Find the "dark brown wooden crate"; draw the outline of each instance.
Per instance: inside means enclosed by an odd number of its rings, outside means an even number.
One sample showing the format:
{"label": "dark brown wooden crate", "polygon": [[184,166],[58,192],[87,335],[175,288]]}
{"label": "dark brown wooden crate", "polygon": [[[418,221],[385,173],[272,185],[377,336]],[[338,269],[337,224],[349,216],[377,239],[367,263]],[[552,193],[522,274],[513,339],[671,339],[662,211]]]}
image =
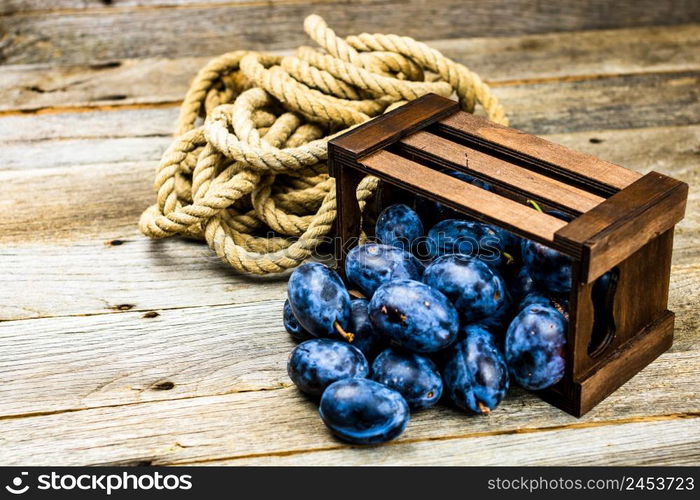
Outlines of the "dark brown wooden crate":
{"label": "dark brown wooden crate", "polygon": [[[329,143],[329,164],[336,181],[338,207],[336,255],[341,273],[347,251],[357,244],[362,218],[354,192],[363,175],[374,174],[386,184],[441,203],[473,217],[549,246],[573,258],[567,349],[567,370],[563,381],[540,394],[543,398],[577,417],[591,409],[672,345],[673,313],[667,310],[673,228],[684,216],[688,185],[654,171],[645,175],[458,110],[456,102],[429,94],[337,138]],[[591,297],[594,280],[612,269],[615,287],[606,306],[609,327],[603,333],[594,329],[595,313]],[[490,192],[439,171],[441,167],[464,172],[490,183],[495,189]],[[525,201],[530,199],[573,216],[571,223],[525,207]]]}

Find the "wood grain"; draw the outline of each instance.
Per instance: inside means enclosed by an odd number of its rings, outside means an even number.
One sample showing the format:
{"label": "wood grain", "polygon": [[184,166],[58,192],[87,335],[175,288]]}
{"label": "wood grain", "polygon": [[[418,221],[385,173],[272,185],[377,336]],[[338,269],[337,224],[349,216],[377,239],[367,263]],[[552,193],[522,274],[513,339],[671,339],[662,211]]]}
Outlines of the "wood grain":
{"label": "wood grain", "polygon": [[468,466],[482,465],[499,466],[597,466],[604,464],[608,466],[697,465],[700,442],[700,418],[681,418],[676,419],[618,424],[607,426],[545,431],[534,433],[516,433],[501,435],[434,440],[402,444],[391,447],[355,449],[350,453],[343,449],[311,451],[287,455],[270,455],[212,462],[212,465],[298,465],[303,466],[339,463],[348,466],[374,465],[429,466],[457,465]]}
{"label": "wood grain", "polygon": [[31,169],[49,166],[52,168],[73,167],[80,165],[94,165],[97,158],[102,164],[141,162],[139,163],[157,162],[172,142],[172,136],[152,136],[150,137],[134,137],[91,139],[40,140],[31,145],[31,154],[28,154],[27,143],[23,142],[2,145],[0,156],[2,163],[0,170],[25,169]]}
{"label": "wood grain", "polygon": [[53,113],[26,113],[0,116],[0,139],[4,146],[11,147],[29,143],[33,146],[38,146],[41,141],[52,141],[55,147],[60,147],[59,141],[87,139],[123,139],[172,137],[179,110],[176,105],[165,107],[122,108],[107,111],[99,108],[88,108],[84,110]]}
{"label": "wood grain", "polygon": [[147,311],[173,308],[227,304],[242,304],[265,300],[280,300],[286,296],[286,282],[289,273],[266,277],[252,277],[238,274],[225,264],[203,243],[179,239],[150,241],[138,234],[136,228],[131,227],[126,238],[88,240],[71,244],[18,245],[0,247],[0,256],[2,272],[0,298],[0,321],[58,316],[114,313],[122,310]]}
{"label": "wood grain", "polygon": [[610,190],[618,190],[626,187],[640,177],[637,172],[561,146],[526,133],[522,130],[501,126],[478,116],[462,112],[441,120],[436,129],[439,134],[478,145],[484,148],[496,150],[506,156],[533,166],[546,173],[577,181],[586,186],[598,186]]}
{"label": "wood grain", "polygon": [[[13,218],[0,221],[0,242],[5,244],[12,241],[37,242],[58,241],[68,239],[75,241],[89,237],[107,240],[123,238],[127,235],[134,235],[140,213],[155,200],[152,185],[156,162],[112,164],[63,167],[22,171],[22,176],[12,171],[0,172],[0,209],[13,212]],[[76,232],[82,235],[78,240]]]}
{"label": "wood grain", "polygon": [[533,210],[524,210],[523,205],[507,198],[465,182],[387,151],[382,150],[360,160],[359,165],[366,172],[377,176],[421,196],[433,197],[438,201],[453,209],[462,208],[476,218],[485,222],[492,223],[499,221],[502,227],[523,236],[547,243],[554,247],[553,237],[555,232],[565,226],[566,222],[550,215]]}
{"label": "wood grain", "polygon": [[494,92],[501,101],[511,118],[510,126],[534,134],[560,133],[564,130],[570,132],[603,128],[608,129],[657,127],[670,125],[695,124],[700,110],[700,74],[686,73],[623,76],[592,81],[580,81],[511,86],[495,88]]}
{"label": "wood grain", "polygon": [[[82,9],[81,0],[61,0],[64,11],[2,17],[0,24],[14,26],[1,53],[22,61],[82,62],[73,67],[5,66],[0,77],[0,170],[12,154],[13,166],[0,174],[0,208],[13,216],[0,226],[0,317],[14,320],[0,323],[0,438],[0,461],[5,464],[333,463],[440,464],[508,462],[534,463],[628,464],[697,463],[700,326],[700,209],[698,154],[700,130],[697,119],[698,26],[692,26],[438,42],[476,70],[502,84],[497,90],[518,126],[565,145],[645,173],[654,168],[691,184],[687,216],[677,230],[669,305],[677,314],[674,347],[580,421],[517,389],[489,419],[470,417],[445,407],[417,414],[399,444],[351,451],[326,433],[312,403],[287,386],[284,358],[291,344],[278,323],[285,280],[249,281],[233,274],[200,244],[178,239],[152,243],[139,236],[134,221],[153,197],[150,186],[158,150],[150,145],[167,140],[188,81],[208,55],[239,47],[227,41],[247,38],[256,25],[222,42],[221,30],[236,29],[237,19],[216,20],[193,46],[198,58],[179,54],[189,35],[165,45],[143,43],[128,20],[168,16],[175,8],[133,7],[115,0],[121,16],[111,28],[105,20],[112,7]],[[132,49],[137,56],[175,54],[176,60],[121,61],[99,68],[88,67],[96,58],[109,62]],[[96,160],[86,163],[66,161],[71,149],[81,156],[87,147],[94,148]],[[201,26],[207,23],[201,5],[180,7]],[[301,38],[300,19],[282,22],[279,39],[288,25]],[[75,32],[57,44],[70,52],[56,53],[56,35],[72,28]],[[373,20],[378,25],[404,15],[393,13]],[[47,28],[44,43],[35,37],[42,26]],[[454,36],[438,27],[432,36]],[[40,110],[23,116],[10,109]],[[34,0],[14,0],[25,9]],[[513,23],[529,23],[531,14]],[[266,43],[263,30],[255,43]],[[234,0],[221,7],[232,12]],[[94,34],[79,31],[89,24]]]}
{"label": "wood grain", "polygon": [[410,157],[415,156],[422,159],[435,162],[452,169],[461,170],[526,197],[540,200],[568,211],[585,212],[602,202],[603,198],[550,177],[522,167],[430,133],[422,131],[403,139],[400,145],[401,149],[410,153]]}
{"label": "wood grain", "polygon": [[[334,440],[324,428],[315,410],[315,404],[300,395],[294,387],[275,390],[243,392],[213,396],[185,397],[173,400],[123,405],[0,420],[0,459],[6,464],[33,465],[59,463],[67,465],[112,463],[146,463],[154,465],[206,461],[263,455],[290,454],[312,450],[348,450],[348,446]],[[573,429],[582,426],[609,426],[609,435],[615,435],[615,426],[637,419],[673,419],[678,415],[695,416],[699,409],[698,394],[697,353],[675,353],[662,356],[583,419],[576,419],[517,389],[513,390],[508,400],[487,418],[470,415],[442,406],[429,411],[416,413],[407,431],[396,443],[404,443],[408,450],[419,442],[431,440],[471,439],[483,436],[526,432],[530,430]],[[400,461],[400,449],[392,444],[373,449],[385,449],[387,460]],[[656,433],[649,431],[644,438],[649,445],[663,439],[663,430]],[[505,455],[513,451],[505,440],[502,448],[495,444],[494,453]],[[363,450],[352,449],[354,454],[370,453],[367,463],[372,463],[370,448]],[[684,380],[684,384],[674,384],[675,377]],[[526,443],[514,449],[528,449]]]}
{"label": "wood grain", "polygon": [[268,300],[244,305],[220,296],[221,303],[227,305],[141,312],[136,304],[125,313],[0,323],[0,381],[1,417],[92,408],[189,397],[275,389],[292,385],[286,374],[286,357],[295,344],[282,327],[282,299],[286,294],[286,286],[256,287]]}
{"label": "wood grain", "polygon": [[46,12],[9,14],[0,18],[0,31],[6,34],[0,53],[0,61],[12,63],[65,62],[90,62],[122,58],[162,56],[173,57],[211,55],[234,49],[273,49],[293,47],[308,42],[302,28],[303,17],[314,12],[323,16],[340,35],[363,32],[395,32],[417,38],[454,38],[476,36],[507,36],[554,31],[601,29],[656,25],[671,25],[699,21],[700,13],[697,3],[683,0],[621,0],[612,5],[606,0],[594,0],[584,3],[573,0],[563,0],[554,8],[539,2],[533,6],[531,0],[497,0],[487,3],[476,1],[434,0],[428,13],[422,1],[363,0],[344,3],[340,10],[334,2],[230,2],[219,6],[193,3],[185,8],[129,8],[69,10],[51,15]]}
{"label": "wood grain", "polygon": [[[508,110],[512,125],[529,133],[540,134],[570,132],[601,129],[642,128],[649,125],[670,126],[694,124],[696,114],[700,113],[700,73],[642,75],[573,82],[517,85],[494,89]],[[0,170],[44,167],[56,164],[69,165],[73,154],[77,165],[92,159],[94,163],[146,160],[158,160],[174,127],[178,109],[173,108],[137,109],[0,116]],[[26,141],[31,141],[37,156],[26,155]],[[673,147],[667,141],[655,147]],[[636,167],[621,160],[623,166]]]}
{"label": "wood grain", "polygon": [[[116,305],[130,303],[144,310],[182,305],[221,304],[241,295],[227,290],[242,286],[240,278],[227,268],[202,244],[179,239],[149,241],[138,233],[136,222],[140,213],[154,198],[151,186],[155,162],[51,168],[0,173],[0,206],[13,212],[13,218],[0,224],[0,317],[7,319],[103,312]],[[646,172],[653,167],[695,186],[700,180],[695,149],[700,142],[700,126],[639,130],[581,132],[568,135],[556,135],[553,139],[614,161],[630,158]],[[676,232],[673,284],[679,288],[672,295],[673,309],[692,307],[694,280],[693,268],[700,257],[700,248],[697,243],[700,232],[700,193],[691,189],[687,215]],[[679,314],[676,321],[690,331],[697,322],[692,315]],[[107,244],[113,239],[124,243],[117,246]],[[258,291],[252,280],[248,289]],[[603,142],[590,143],[591,137]]]}
{"label": "wood grain", "polygon": [[[0,14],[16,13],[39,12],[43,14],[60,14],[67,10],[74,10],[79,11],[88,10],[93,12],[97,10],[106,14],[126,8],[139,7],[154,8],[197,5],[207,5],[245,3],[249,3],[250,0],[52,0],[51,4],[47,6],[46,2],[42,0],[5,0],[0,9]],[[271,5],[285,0],[270,0]]]}
{"label": "wood grain", "polygon": [[580,269],[582,282],[589,283],[620,263],[659,235],[671,229],[684,217],[688,190],[688,185],[675,179],[656,172],[650,172],[626,188],[579,217],[557,233],[555,239],[581,243],[586,247]]}
{"label": "wood grain", "polygon": [[[429,41],[429,45],[480,74],[489,84],[497,86],[562,80],[595,79],[600,77],[641,73],[696,71],[700,69],[700,28],[697,24],[671,27],[650,27],[618,30],[566,33],[553,33],[514,37],[485,38]],[[0,105],[0,110],[31,110],[61,107],[121,105],[144,103],[171,103],[182,99],[193,76],[210,57],[182,57],[174,59],[154,58],[115,60],[93,65],[71,65],[53,66],[49,64],[7,65],[0,76],[0,95],[4,96]],[[601,62],[600,53],[606,53],[606,59]]]}
{"label": "wood grain", "polygon": [[[286,283],[282,282],[263,287],[258,284],[245,294],[245,290],[234,289],[235,297],[227,300],[226,294],[204,307],[176,304],[174,299],[189,293],[191,280],[169,281],[172,300],[168,307],[148,309],[143,305],[155,305],[153,297],[142,304],[116,303],[110,311],[116,313],[45,318],[0,322],[0,417],[56,412],[179,398],[273,389],[289,385],[285,369],[286,356],[294,345],[281,325],[282,303],[286,293]],[[672,359],[699,356],[700,341],[694,329],[679,323]],[[697,312],[697,306],[674,300],[674,295],[684,293],[688,301],[698,303],[700,291],[675,286],[670,301],[680,315],[690,316]],[[665,370],[668,385],[679,379],[673,368],[675,361],[667,361]],[[697,281],[700,277],[700,270],[676,268]],[[71,287],[60,300],[70,300]],[[194,287],[193,296],[203,295]],[[164,383],[173,385],[164,389]]]}

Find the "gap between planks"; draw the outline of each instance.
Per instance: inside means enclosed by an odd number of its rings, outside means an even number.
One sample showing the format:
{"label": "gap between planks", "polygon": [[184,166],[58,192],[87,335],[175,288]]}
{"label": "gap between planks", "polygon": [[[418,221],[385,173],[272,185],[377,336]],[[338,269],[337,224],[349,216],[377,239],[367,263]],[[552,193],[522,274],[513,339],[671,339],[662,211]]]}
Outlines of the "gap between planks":
{"label": "gap between planks", "polygon": [[[431,40],[428,44],[479,73],[494,86],[544,83],[551,81],[621,77],[632,75],[687,71],[700,68],[700,60],[695,49],[700,46],[700,25],[680,25],[672,28],[660,27],[554,33],[514,37]],[[8,65],[0,84],[0,94],[7,93],[4,108],[9,111],[44,109],[50,112],[92,104],[99,106],[124,105],[135,102],[166,101],[174,103],[185,94],[187,83],[209,57],[181,57],[174,59],[153,58],[116,60],[88,65],[52,66],[46,63],[30,65]],[[160,91],[162,75],[167,75],[170,84],[164,94]],[[271,51],[279,55],[290,54],[289,50]],[[600,52],[607,53],[608,60],[600,61]],[[8,108],[14,100],[19,104]]]}
{"label": "gap between planks", "polygon": [[290,450],[285,452],[267,453],[258,453],[211,459],[207,459],[179,462],[174,462],[173,465],[182,466],[216,465],[222,462],[234,462],[253,458],[274,457],[283,457],[351,449],[388,449],[395,447],[421,443],[452,441],[464,439],[475,439],[489,437],[534,434],[561,431],[574,431],[584,429],[592,429],[604,427],[643,423],[668,422],[672,421],[694,419],[700,417],[700,411],[643,417],[623,418],[607,421],[583,422],[570,424],[546,426],[535,428],[528,428],[508,429],[420,438],[406,439],[398,441],[391,441],[369,448],[365,447],[340,444],[336,446],[329,446],[303,450]]}
{"label": "gap between planks", "polygon": [[[0,110],[0,117],[54,114],[67,113],[80,113],[100,111],[108,112],[113,111],[136,110],[163,109],[178,107],[182,104],[183,100],[167,100],[160,102],[117,103],[111,104],[61,105],[21,109],[8,109]],[[497,88],[546,84],[569,83],[632,77],[639,76],[665,76],[677,74],[678,70],[671,69],[667,70],[642,71],[614,73],[606,73],[587,75],[573,75],[536,78],[525,78],[509,80],[483,80],[486,84],[493,88]]]}
{"label": "gap between planks", "polygon": [[[197,8],[196,3],[185,11],[174,8],[121,12],[113,10],[108,17],[102,12],[89,15],[90,9],[63,16],[38,16],[17,14],[0,18],[8,33],[3,47],[5,60],[12,62],[83,62],[107,58],[217,54],[225,43],[247,49],[264,48],[284,48],[308,42],[300,26],[304,16],[314,11],[327,17],[330,24],[342,35],[364,31],[394,31],[421,39],[434,38],[454,38],[487,34],[497,36],[542,32],[625,28],[631,26],[675,25],[697,19],[698,6],[681,0],[625,0],[617,2],[614,9],[610,9],[605,0],[596,0],[584,6],[574,0],[567,0],[545,14],[532,9],[527,0],[500,0],[486,4],[477,1],[459,2],[452,0],[433,1],[428,12],[423,1],[345,2],[343,9],[334,8],[335,2],[302,2],[225,3],[209,7]],[[450,21],[456,17],[464,21],[456,24]],[[426,15],[430,15],[431,22],[426,22]],[[154,35],[160,43],[153,43]]]}
{"label": "gap between planks", "polygon": [[171,101],[144,103],[110,104],[80,105],[72,106],[70,105],[62,106],[40,107],[32,109],[6,110],[0,110],[0,117],[11,116],[24,116],[67,113],[82,113],[100,111],[108,112],[113,111],[138,110],[166,109],[180,106],[184,101],[180,100]]}
{"label": "gap between planks", "polygon": [[209,9],[231,7],[267,7],[271,5],[277,6],[292,5],[312,5],[333,4],[338,0],[223,0],[218,2],[214,1],[195,1],[178,3],[163,1],[163,3],[146,4],[116,5],[88,6],[82,8],[74,7],[67,7],[51,9],[39,8],[23,11],[0,12],[0,17],[30,17],[51,15],[52,16],[107,14],[119,14],[135,12],[143,12],[165,10],[186,10]]}
{"label": "gap between planks", "polygon": [[[152,462],[163,463],[191,462],[195,460],[236,456],[232,451],[237,450],[248,456],[252,454],[267,455],[314,448],[346,447],[332,439],[313,411],[314,405],[291,387],[267,394],[263,391],[223,396],[205,396],[173,401],[158,401],[113,408],[93,408],[65,415],[57,414],[1,422],[5,444],[0,449],[27,458],[34,455],[24,455],[25,445],[43,437],[47,428],[65,429],[42,443],[42,448],[71,461],[82,460],[81,464],[123,461],[145,456],[144,450]],[[582,420],[577,420],[516,387],[498,410],[488,417],[481,417],[443,407],[415,414],[409,432],[394,444],[438,441],[445,437],[527,434],[537,430],[599,427],[598,423],[640,422],[656,420],[681,420],[685,416],[693,419],[698,416],[696,380],[690,380],[686,388],[677,393],[667,390],[672,381],[667,378],[675,365],[691,372],[698,353],[664,355]],[[256,436],[278,421],[278,440],[257,440]],[[185,415],[200,415],[196,429],[181,420]],[[79,443],[85,454],[71,453]],[[235,436],[230,434],[231,424],[236,430]],[[181,446],[171,450],[173,441]],[[278,411],[267,411],[273,405]],[[644,397],[642,388],[648,388]],[[472,432],[463,432],[466,426]]]}
{"label": "gap between planks", "polygon": [[[2,315],[6,320],[119,312],[113,308],[121,304],[135,304],[139,311],[166,309],[181,303],[180,298],[187,297],[187,305],[221,304],[223,300],[249,302],[258,286],[232,272],[203,245],[173,238],[161,241],[149,241],[140,237],[134,226],[139,214],[152,198],[150,184],[154,163],[136,165],[132,168],[88,165],[72,168],[31,170],[0,175],[7,194],[29,192],[36,181],[48,187],[44,198],[32,198],[22,205],[6,194],[7,207],[15,212],[14,222],[3,226],[2,261],[8,266],[0,299],[5,306]],[[693,150],[700,136],[699,126],[584,132],[551,136],[556,141],[618,163],[626,159],[644,172],[654,168],[695,185],[700,179]],[[684,295],[682,288],[693,285],[689,281],[697,247],[695,243],[699,230],[698,193],[691,189],[688,212],[676,236],[674,286],[681,287],[675,296],[678,302]],[[87,212],[81,216],[62,200],[66,191],[82,183],[86,186],[78,193]],[[172,296],[168,289],[183,279],[200,285],[189,285],[187,295],[176,294],[174,300],[160,300]],[[76,286],[67,290],[63,283],[67,279],[76,279]],[[132,264],[127,272],[120,266],[124,261]],[[124,243],[118,246],[106,245],[114,239]],[[275,293],[281,298],[283,285],[278,285]],[[30,261],[40,264],[28,267],[25,263]],[[230,293],[231,287],[236,287],[240,292]],[[45,220],[40,226],[34,222],[39,219]],[[270,283],[257,279],[254,283]]]}

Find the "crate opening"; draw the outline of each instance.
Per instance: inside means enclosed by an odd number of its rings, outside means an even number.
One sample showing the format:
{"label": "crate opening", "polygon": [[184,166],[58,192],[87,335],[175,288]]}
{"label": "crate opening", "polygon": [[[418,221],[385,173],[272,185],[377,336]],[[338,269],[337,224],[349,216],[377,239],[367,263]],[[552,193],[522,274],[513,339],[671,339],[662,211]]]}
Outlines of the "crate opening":
{"label": "crate opening", "polygon": [[615,297],[620,273],[619,268],[615,267],[600,277],[595,281],[591,291],[591,298],[593,306],[594,318],[590,341],[588,347],[588,354],[593,358],[599,357],[603,353],[610,344],[615,336],[616,331],[616,327],[614,315]]}
{"label": "crate opening", "polygon": [[[527,240],[503,228],[500,224],[488,222],[475,229],[469,225],[480,221],[469,213],[443,204],[433,199],[425,197],[385,181],[381,181],[380,186],[374,201],[366,206],[362,219],[362,229],[371,241],[380,241],[375,236],[374,226],[381,211],[394,204],[405,204],[417,213],[422,223],[424,236],[417,242],[405,242],[402,248],[412,253],[426,264],[443,254],[457,253],[477,258],[494,267],[505,279],[511,283],[518,279],[517,274],[525,264],[521,249],[523,242]],[[570,260],[559,252],[564,271],[550,272],[556,282],[546,287],[547,272],[534,278],[542,284],[533,290],[563,303],[569,302],[570,284],[572,280]],[[545,248],[533,241],[529,241],[526,251],[530,260],[546,259],[552,256],[554,249]],[[537,212],[534,207],[523,205],[522,210]],[[490,186],[480,186],[481,190]],[[561,218],[570,218],[562,214]]]}
{"label": "crate opening", "polygon": [[406,147],[405,143],[401,142],[385,148],[386,150],[398,156],[452,177],[526,206],[532,208],[528,201],[533,200],[546,212],[553,210],[557,210],[566,214],[572,219],[581,214],[581,211],[564,203],[559,203],[546,196],[541,195],[542,190],[525,190],[515,186],[516,182],[509,179],[507,183],[500,180],[505,175],[492,176],[486,175],[480,166],[483,159],[482,155],[473,156],[465,151],[462,164],[440,161],[435,156],[417,152],[417,149]]}

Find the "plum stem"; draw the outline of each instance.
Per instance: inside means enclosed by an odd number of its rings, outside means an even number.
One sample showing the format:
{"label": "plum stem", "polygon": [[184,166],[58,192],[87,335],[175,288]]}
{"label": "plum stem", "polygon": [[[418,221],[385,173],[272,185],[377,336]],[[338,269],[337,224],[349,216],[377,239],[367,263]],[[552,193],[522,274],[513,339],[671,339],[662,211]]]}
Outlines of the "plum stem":
{"label": "plum stem", "polygon": [[569,314],[559,301],[555,300],[554,298],[550,297],[550,300],[556,310],[560,312],[565,318],[568,322],[569,318]]}
{"label": "plum stem", "polygon": [[359,291],[354,289],[349,289],[348,292],[351,297],[353,297],[361,299],[367,299],[367,297]]}
{"label": "plum stem", "polygon": [[502,252],[502,254],[506,259],[506,264],[511,264],[513,263],[515,259],[514,258],[510,253],[506,252]]}
{"label": "plum stem", "polygon": [[478,400],[477,401],[477,405],[482,415],[486,415],[490,414],[490,409],[482,402]]}
{"label": "plum stem", "polygon": [[543,213],[543,211],[542,209],[536,201],[529,199],[528,198],[527,203],[534,207],[538,212]]}
{"label": "plum stem", "polygon": [[354,334],[349,332],[345,331],[338,321],[336,320],[333,325],[336,330],[341,336],[342,337],[350,343],[352,343],[354,339]]}

